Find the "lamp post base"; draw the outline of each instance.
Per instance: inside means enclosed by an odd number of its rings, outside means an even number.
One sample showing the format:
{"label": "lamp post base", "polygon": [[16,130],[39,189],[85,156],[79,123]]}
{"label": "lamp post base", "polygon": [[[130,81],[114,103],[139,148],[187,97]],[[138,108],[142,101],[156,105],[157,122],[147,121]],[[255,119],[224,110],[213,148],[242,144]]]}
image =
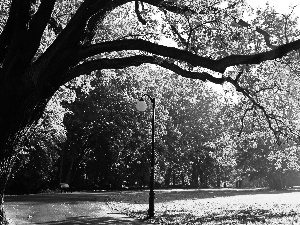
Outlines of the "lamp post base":
{"label": "lamp post base", "polygon": [[154,191],[150,191],[149,196],[149,207],[148,214],[148,218],[154,217],[154,203],[155,195]]}

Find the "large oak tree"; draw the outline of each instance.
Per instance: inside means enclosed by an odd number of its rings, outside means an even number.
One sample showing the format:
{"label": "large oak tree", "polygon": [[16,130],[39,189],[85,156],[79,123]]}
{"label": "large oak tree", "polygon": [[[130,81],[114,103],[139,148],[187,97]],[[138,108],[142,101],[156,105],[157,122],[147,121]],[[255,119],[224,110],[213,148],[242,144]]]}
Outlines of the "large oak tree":
{"label": "large oak tree", "polygon": [[[232,76],[223,75],[227,69],[234,66],[258,64],[268,60],[279,59],[300,48],[300,39],[281,42],[276,46],[272,42],[270,33],[259,27],[251,28],[251,32],[256,34],[266,47],[252,51],[244,51],[241,47],[239,51],[212,51],[221,47],[215,43],[231,45],[239,40],[240,31],[237,29],[233,32],[230,27],[244,29],[252,26],[238,17],[237,9],[242,2],[229,3],[228,8],[216,7],[222,1],[154,0],[73,0],[10,0],[2,2],[1,15],[1,20],[4,24],[0,37],[0,204],[3,205],[3,194],[13,160],[20,148],[22,139],[30,128],[41,116],[48,101],[60,87],[72,79],[83,74],[89,74],[93,71],[107,69],[120,69],[132,66],[138,66],[145,63],[155,64],[185,77],[212,82],[216,84],[231,83],[236,89],[247,97],[254,107],[260,110],[267,119],[267,125],[277,134],[275,120],[242,84],[246,79],[241,79],[244,69]],[[150,24],[153,20],[154,14],[163,19],[164,24],[159,26],[162,33],[166,32],[169,37],[173,37],[178,47],[168,47],[158,43],[159,38],[153,31],[150,39],[149,26],[155,27],[155,23]],[[136,19],[130,32],[123,32],[122,27],[113,27],[113,21],[107,21],[118,17],[122,21],[133,21],[133,15]],[[133,10],[130,17],[124,13],[130,6]],[[230,37],[223,41],[222,36]],[[120,35],[112,35],[119,31]],[[167,26],[168,32],[164,31]]]}

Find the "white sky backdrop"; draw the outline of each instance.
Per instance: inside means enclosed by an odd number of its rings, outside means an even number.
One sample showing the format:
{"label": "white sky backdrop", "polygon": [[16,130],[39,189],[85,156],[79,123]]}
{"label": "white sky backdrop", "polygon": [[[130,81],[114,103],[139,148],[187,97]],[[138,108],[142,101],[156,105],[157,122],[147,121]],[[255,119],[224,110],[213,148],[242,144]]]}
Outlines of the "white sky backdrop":
{"label": "white sky backdrop", "polygon": [[288,14],[290,12],[289,7],[289,6],[293,5],[292,6],[298,5],[294,10],[295,14],[298,14],[300,17],[300,0],[247,0],[247,3],[253,7],[254,8],[255,8],[259,7],[264,8],[264,7],[268,1],[270,5],[273,6],[278,13]]}
{"label": "white sky backdrop", "polygon": [[273,6],[276,12],[283,14],[290,14],[292,10],[292,7],[296,6],[295,7],[293,10],[293,18],[297,17],[295,16],[299,17],[298,22],[298,29],[300,29],[300,0],[246,0],[249,5],[254,8],[264,8],[267,2],[268,2],[270,6]]}

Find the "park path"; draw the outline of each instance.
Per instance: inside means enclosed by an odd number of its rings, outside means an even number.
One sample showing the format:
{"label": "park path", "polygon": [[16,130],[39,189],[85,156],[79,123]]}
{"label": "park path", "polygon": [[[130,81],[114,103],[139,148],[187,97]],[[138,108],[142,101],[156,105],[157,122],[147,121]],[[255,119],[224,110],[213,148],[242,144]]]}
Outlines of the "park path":
{"label": "park path", "polygon": [[110,209],[106,203],[107,200],[118,192],[99,192],[95,193],[81,192],[77,192],[73,193],[64,193],[42,194],[15,196],[5,196],[5,209],[7,217],[11,219],[11,224],[16,225],[36,224],[51,225],[83,224],[87,224],[91,225],[96,224],[130,224],[135,225],[150,224],[145,222],[131,218]]}

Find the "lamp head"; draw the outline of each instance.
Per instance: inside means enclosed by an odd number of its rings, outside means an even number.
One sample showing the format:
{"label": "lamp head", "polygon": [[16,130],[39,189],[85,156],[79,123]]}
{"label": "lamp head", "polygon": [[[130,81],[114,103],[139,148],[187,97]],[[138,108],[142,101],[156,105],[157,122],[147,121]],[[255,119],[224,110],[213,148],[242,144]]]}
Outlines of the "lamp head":
{"label": "lamp head", "polygon": [[137,102],[136,107],[138,111],[145,111],[147,107],[147,105],[143,98],[140,98]]}

